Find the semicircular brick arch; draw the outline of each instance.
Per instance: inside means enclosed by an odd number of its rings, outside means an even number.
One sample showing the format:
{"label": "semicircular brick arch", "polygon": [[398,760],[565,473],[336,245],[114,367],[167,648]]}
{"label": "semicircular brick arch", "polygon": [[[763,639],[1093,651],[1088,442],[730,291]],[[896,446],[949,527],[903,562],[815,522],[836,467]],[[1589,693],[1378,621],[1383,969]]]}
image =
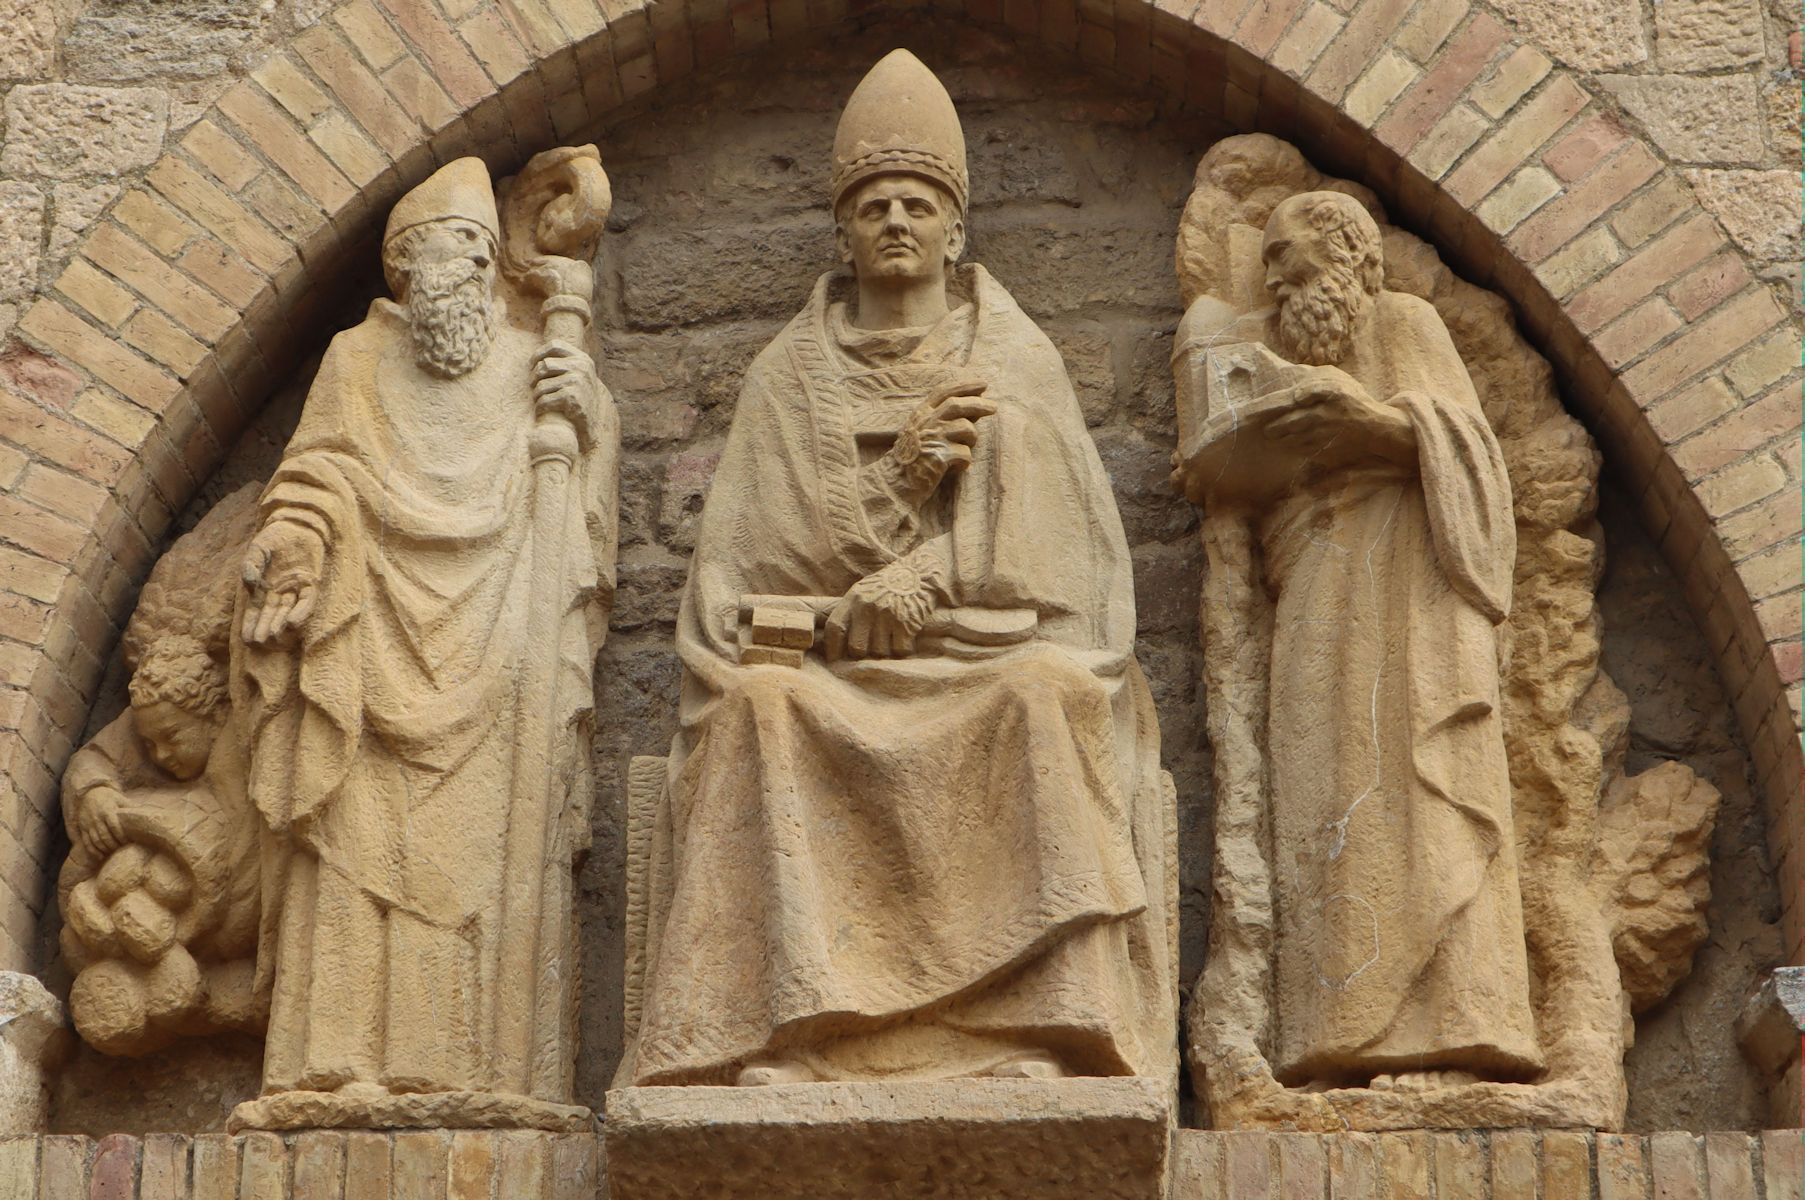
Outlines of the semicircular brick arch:
{"label": "semicircular brick arch", "polygon": [[[304,351],[357,255],[370,255],[386,208],[442,161],[477,153],[504,174],[537,150],[572,139],[630,100],[736,57],[884,9],[824,0],[351,0],[300,34],[228,91],[92,228],[59,280],[20,317],[17,333],[32,349],[0,382],[0,438],[81,481],[48,487],[30,470],[0,476],[0,706],[0,965],[31,970],[34,927],[48,889],[57,777],[81,732],[109,650],[173,518]],[[1790,483],[1720,521],[1709,483],[1797,429],[1796,342],[1781,305],[1653,146],[1621,125],[1575,75],[1513,38],[1492,12],[1463,0],[969,0],[932,9],[1007,31],[1160,94],[1169,107],[1199,109],[1294,140],[1324,168],[1371,183],[1399,221],[1425,235],[1469,278],[1505,293],[1566,382],[1569,402],[1593,430],[1685,587],[1734,703],[1767,799],[1791,961],[1805,961],[1805,889],[1799,877],[1799,503]]]}

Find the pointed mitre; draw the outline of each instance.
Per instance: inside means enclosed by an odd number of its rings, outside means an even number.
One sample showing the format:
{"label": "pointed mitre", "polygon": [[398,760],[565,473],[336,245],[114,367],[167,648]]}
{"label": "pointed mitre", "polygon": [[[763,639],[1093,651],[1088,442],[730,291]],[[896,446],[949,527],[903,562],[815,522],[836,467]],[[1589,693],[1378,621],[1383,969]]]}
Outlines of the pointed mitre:
{"label": "pointed mitre", "polygon": [[834,145],[833,201],[836,205],[847,190],[872,176],[897,172],[921,176],[940,184],[953,196],[960,211],[966,208],[969,189],[964,136],[952,100],[934,74],[909,51],[897,48],[876,64],[855,89],[840,118]]}
{"label": "pointed mitre", "polygon": [[397,235],[409,228],[434,221],[456,218],[468,220],[482,226],[499,242],[499,219],[489,172],[483,161],[475,157],[465,157],[447,164],[409,192],[395,205],[389,216],[383,239],[385,245]]}

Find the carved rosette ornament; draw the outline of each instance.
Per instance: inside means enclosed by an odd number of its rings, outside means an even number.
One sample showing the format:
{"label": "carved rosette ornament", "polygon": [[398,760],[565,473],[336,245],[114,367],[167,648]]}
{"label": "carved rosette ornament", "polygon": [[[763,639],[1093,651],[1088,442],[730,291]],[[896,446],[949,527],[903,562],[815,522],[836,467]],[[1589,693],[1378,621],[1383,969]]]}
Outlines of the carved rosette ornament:
{"label": "carved rosette ornament", "polygon": [[1187,307],[1174,347],[1181,434],[1174,479],[1205,509],[1204,641],[1215,776],[1215,893],[1209,956],[1190,1008],[1188,1062],[1215,1127],[1319,1130],[1536,1125],[1619,1128],[1627,1100],[1621,1059],[1634,1030],[1629,1014],[1667,995],[1705,935],[1706,856],[1718,794],[1679,763],[1624,777],[1627,705],[1598,665],[1596,450],[1559,404],[1547,364],[1522,341],[1502,300],[1454,278],[1425,243],[1390,226],[1366,189],[1316,173],[1289,144],[1258,134],[1222,140],[1202,159],[1179,232],[1178,271]]}

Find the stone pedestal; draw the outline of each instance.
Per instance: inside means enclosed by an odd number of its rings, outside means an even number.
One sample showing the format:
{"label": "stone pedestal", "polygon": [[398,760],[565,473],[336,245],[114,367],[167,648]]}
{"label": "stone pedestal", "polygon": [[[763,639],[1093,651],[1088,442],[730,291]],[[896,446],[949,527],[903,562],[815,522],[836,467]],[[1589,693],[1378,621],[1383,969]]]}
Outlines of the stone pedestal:
{"label": "stone pedestal", "polygon": [[1170,1108],[1165,1087],[1145,1079],[1078,1079],[1055,1081],[976,1080],[889,1084],[810,1084],[756,1088],[698,1087],[627,1088],[609,1092],[604,1132],[613,1200],[690,1200],[731,1196],[735,1200],[851,1200],[978,1196],[993,1200],[1158,1200],[1163,1194]]}

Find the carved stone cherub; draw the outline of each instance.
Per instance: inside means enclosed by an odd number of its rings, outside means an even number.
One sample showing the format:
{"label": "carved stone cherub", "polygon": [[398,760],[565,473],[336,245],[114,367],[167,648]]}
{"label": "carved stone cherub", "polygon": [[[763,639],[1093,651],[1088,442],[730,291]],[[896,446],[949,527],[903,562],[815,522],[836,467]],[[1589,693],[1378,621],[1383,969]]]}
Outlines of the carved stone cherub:
{"label": "carved stone cherub", "polygon": [[267,1006],[254,981],[258,901],[257,826],[246,799],[239,727],[227,691],[227,662],[238,561],[255,522],[255,489],[245,488],[222,501],[154,568],[124,637],[131,707],[74,755],[63,779],[63,811],[73,847],[59,880],[65,958],[77,972],[69,1003],[77,1028],[89,1043],[107,1053],[144,1054],[176,1037],[230,1030],[260,1032]]}

